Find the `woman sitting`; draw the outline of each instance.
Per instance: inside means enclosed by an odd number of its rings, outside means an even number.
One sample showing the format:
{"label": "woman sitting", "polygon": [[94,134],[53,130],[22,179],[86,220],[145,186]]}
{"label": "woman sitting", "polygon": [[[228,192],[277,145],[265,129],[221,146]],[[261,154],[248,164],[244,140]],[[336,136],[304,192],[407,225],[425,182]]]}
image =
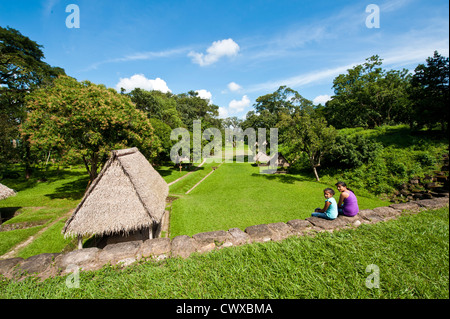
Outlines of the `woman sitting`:
{"label": "woman sitting", "polygon": [[339,181],[335,185],[340,193],[341,193],[338,204],[338,214],[348,216],[350,217],[355,216],[359,212],[359,208],[357,199],[353,191],[346,186],[345,182],[344,182]]}

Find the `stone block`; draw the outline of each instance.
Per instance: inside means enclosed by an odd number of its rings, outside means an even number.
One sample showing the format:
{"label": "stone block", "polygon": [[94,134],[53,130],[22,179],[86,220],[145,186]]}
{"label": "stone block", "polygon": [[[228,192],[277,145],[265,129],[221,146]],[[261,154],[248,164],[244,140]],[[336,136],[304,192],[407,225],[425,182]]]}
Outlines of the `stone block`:
{"label": "stone block", "polygon": [[142,243],[140,252],[143,258],[144,257],[148,257],[153,256],[157,258],[158,259],[162,259],[166,258],[170,255],[171,247],[171,243],[169,238],[156,238],[152,239],[148,239]]}
{"label": "stone block", "polygon": [[303,235],[313,229],[313,225],[307,220],[297,219],[293,220],[291,220],[286,223],[291,227],[293,235],[294,234],[299,235]]}
{"label": "stone block", "polygon": [[407,203],[392,204],[388,207],[391,207],[396,210],[403,211],[412,211],[416,212],[420,210],[420,206],[417,203],[413,202],[405,202]]}
{"label": "stone block", "polygon": [[351,216],[339,215],[338,218],[344,225],[344,227],[347,226],[357,227],[360,226],[363,219],[358,213],[357,215],[353,216]]}
{"label": "stone block", "polygon": [[24,261],[24,259],[19,257],[15,257],[17,258],[12,258],[1,260],[0,261],[0,274],[5,275],[3,276],[8,276],[8,275],[13,268],[18,265],[22,262]]}
{"label": "stone block", "polygon": [[256,225],[250,226],[245,229],[245,232],[249,235],[251,243],[252,242],[263,242],[270,241],[272,238],[273,234],[267,224],[259,224],[261,225]]}
{"label": "stone block", "polygon": [[248,243],[250,240],[250,239],[249,235],[245,232],[238,228],[232,228],[228,230],[228,232],[231,236],[230,240],[233,245],[240,245]]}
{"label": "stone block", "polygon": [[72,271],[74,267],[79,267],[83,270],[91,270],[101,268],[101,265],[98,264],[97,258],[101,250],[95,247],[76,250],[59,256],[55,259],[57,268],[62,269],[63,273]]}
{"label": "stone block", "polygon": [[128,258],[132,258],[138,256],[140,248],[142,241],[134,241],[118,243],[105,246],[98,255],[98,259],[100,263],[105,264],[109,262],[113,265],[117,263],[120,260]]}
{"label": "stone block", "polygon": [[385,206],[387,207],[378,207],[373,209],[373,211],[381,217],[386,220],[387,219],[400,215],[401,211],[397,209],[395,209],[391,207]]}
{"label": "stone block", "polygon": [[332,230],[346,226],[348,224],[344,218],[340,217],[337,218],[333,220],[328,220],[323,218],[317,217],[310,217],[305,220],[307,220],[314,226],[321,229],[326,230]]}
{"label": "stone block", "polygon": [[281,222],[277,223],[275,223],[267,224],[272,233],[272,240],[277,241],[284,239],[292,235],[292,229],[288,224]]}
{"label": "stone block", "polygon": [[417,203],[418,205],[427,209],[432,209],[444,207],[448,205],[450,203],[449,202],[448,198],[442,197],[443,198],[426,199],[417,201]]}
{"label": "stone block", "polygon": [[171,243],[171,247],[172,256],[177,257],[186,258],[190,256],[191,254],[197,250],[197,247],[194,239],[186,235],[182,235],[174,238],[173,239]]}
{"label": "stone block", "polygon": [[358,214],[362,219],[363,222],[368,223],[374,223],[385,220],[383,218],[373,210],[371,209],[370,209],[359,210]]}
{"label": "stone block", "polygon": [[231,240],[231,235],[227,232],[222,230],[220,231],[205,232],[194,235],[193,238],[197,243],[199,245],[206,245],[211,243],[215,243],[217,245],[221,245],[227,241]]}
{"label": "stone block", "polygon": [[30,257],[21,263],[19,268],[23,271],[30,274],[37,273],[41,273],[45,271],[54,261],[57,256],[61,254],[58,253],[45,253],[41,254]]}

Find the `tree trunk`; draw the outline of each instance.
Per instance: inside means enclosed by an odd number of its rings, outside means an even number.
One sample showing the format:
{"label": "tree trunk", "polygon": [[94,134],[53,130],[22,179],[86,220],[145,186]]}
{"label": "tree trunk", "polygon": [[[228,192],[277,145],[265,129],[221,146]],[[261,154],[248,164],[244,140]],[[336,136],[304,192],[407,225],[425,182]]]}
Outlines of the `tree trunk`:
{"label": "tree trunk", "polygon": [[25,164],[25,177],[27,180],[31,177],[32,173],[31,162],[31,153],[30,146],[28,142],[29,141],[24,141],[25,147],[25,160],[24,158]]}
{"label": "tree trunk", "polygon": [[319,174],[318,176],[317,170],[315,165],[313,165],[313,169],[316,180],[316,181],[320,181]]}
{"label": "tree trunk", "polygon": [[90,179],[89,184],[91,184],[93,180],[97,177],[98,159],[98,155],[97,153],[93,153],[90,160],[90,166],[88,161],[85,156],[82,156],[83,161],[85,165],[85,167],[89,175]]}
{"label": "tree trunk", "polygon": [[315,159],[314,156],[311,156],[310,159],[310,163],[314,173],[315,177],[317,181],[321,181],[320,180],[317,170],[317,167],[320,166],[320,163],[316,165],[315,163]]}

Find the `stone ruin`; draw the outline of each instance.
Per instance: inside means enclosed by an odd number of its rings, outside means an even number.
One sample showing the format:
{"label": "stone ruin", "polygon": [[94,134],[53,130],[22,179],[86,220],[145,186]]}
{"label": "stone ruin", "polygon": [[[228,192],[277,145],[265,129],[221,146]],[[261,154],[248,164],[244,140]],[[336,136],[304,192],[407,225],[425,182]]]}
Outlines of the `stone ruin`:
{"label": "stone ruin", "polygon": [[238,228],[232,228],[227,231],[216,231],[200,233],[192,236],[182,235],[172,239],[166,238],[158,238],[117,243],[107,245],[102,249],[95,247],[81,249],[62,254],[58,253],[46,253],[26,258],[13,258],[0,260],[0,274],[8,278],[18,279],[29,274],[36,275],[42,279],[52,276],[69,274],[76,269],[80,269],[84,271],[97,270],[109,264],[124,267],[141,260],[161,260],[167,258],[186,258],[195,253],[203,253],[228,247],[260,242],[277,241],[293,236],[302,236],[313,235],[317,232],[357,227],[362,224],[369,224],[394,219],[405,213],[417,213],[424,210],[445,207],[450,203],[448,197],[427,199],[362,210],[355,217],[340,216],[334,220],[327,220],[315,217],[291,220],[285,223],[283,222],[250,226],[243,231]]}

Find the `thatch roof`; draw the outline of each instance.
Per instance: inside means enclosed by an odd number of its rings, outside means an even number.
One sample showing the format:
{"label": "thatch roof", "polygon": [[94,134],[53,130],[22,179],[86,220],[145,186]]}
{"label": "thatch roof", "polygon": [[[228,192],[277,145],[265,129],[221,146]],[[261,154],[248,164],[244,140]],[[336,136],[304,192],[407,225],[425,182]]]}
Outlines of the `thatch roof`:
{"label": "thatch roof", "polygon": [[7,198],[16,194],[13,190],[4,185],[0,183],[0,200],[6,199]]}
{"label": "thatch roof", "polygon": [[98,176],[92,183],[72,215],[67,221],[63,230],[66,237],[76,235],[109,235],[121,232],[126,233],[151,226],[155,223],[160,223],[165,210],[165,201],[168,194],[168,185],[137,148],[112,151],[111,156]]}
{"label": "thatch roof", "polygon": [[[288,161],[286,159],[282,154],[278,152],[277,157],[277,166],[280,167],[289,167],[290,165]],[[271,158],[271,159],[276,156],[274,154]]]}
{"label": "thatch roof", "polygon": [[258,152],[256,156],[254,158],[255,163],[257,161],[262,162],[266,162],[270,161],[270,159],[271,157],[266,154],[262,152]]}

